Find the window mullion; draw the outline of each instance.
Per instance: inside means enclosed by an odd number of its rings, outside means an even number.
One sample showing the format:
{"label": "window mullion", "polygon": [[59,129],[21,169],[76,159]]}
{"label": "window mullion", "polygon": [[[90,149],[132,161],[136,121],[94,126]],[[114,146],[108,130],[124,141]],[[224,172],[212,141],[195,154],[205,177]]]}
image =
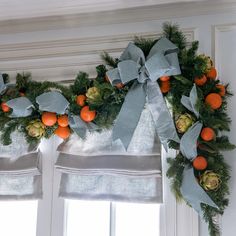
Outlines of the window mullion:
{"label": "window mullion", "polygon": [[116,234],[116,203],[114,202],[110,202],[110,236],[115,236]]}

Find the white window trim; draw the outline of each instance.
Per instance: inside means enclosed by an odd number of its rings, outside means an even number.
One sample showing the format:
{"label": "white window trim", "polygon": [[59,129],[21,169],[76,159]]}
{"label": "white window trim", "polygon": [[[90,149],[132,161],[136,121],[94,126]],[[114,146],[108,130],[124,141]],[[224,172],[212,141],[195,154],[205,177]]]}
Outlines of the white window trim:
{"label": "white window trim", "polygon": [[[43,181],[44,199],[39,201],[38,213],[37,236],[65,236],[66,228],[66,208],[64,200],[58,197],[58,192],[60,181],[60,173],[55,170],[54,164],[59,154],[55,151],[59,141],[57,137],[53,137],[42,144],[43,160]],[[175,198],[171,192],[169,186],[169,181],[166,176],[166,171],[168,167],[166,161],[166,157],[174,157],[177,151],[171,150],[167,153],[163,149],[162,154],[163,171],[164,202],[161,206],[160,213],[160,227],[161,225],[160,236],[199,236],[199,222],[197,214],[189,207],[185,203],[181,204],[177,204]],[[111,232],[111,236],[115,233]]]}

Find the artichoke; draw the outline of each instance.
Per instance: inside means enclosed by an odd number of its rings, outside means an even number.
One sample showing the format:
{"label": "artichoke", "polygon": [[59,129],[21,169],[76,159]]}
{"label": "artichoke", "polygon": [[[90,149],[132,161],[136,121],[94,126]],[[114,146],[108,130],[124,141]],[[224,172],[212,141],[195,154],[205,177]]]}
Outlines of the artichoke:
{"label": "artichoke", "polygon": [[210,57],[204,54],[199,55],[197,56],[205,61],[204,71],[202,72],[207,73],[211,70],[211,69],[213,65],[213,63]]}
{"label": "artichoke", "polygon": [[189,129],[187,128],[191,127],[194,122],[194,120],[191,115],[186,113],[187,114],[183,114],[179,116],[175,123],[176,123],[176,127],[179,133],[184,133]]}
{"label": "artichoke", "polygon": [[201,175],[200,180],[200,185],[206,190],[215,190],[215,191],[220,187],[221,181],[220,176],[212,171],[208,171],[210,170],[206,171]]}
{"label": "artichoke", "polygon": [[39,139],[45,135],[45,128],[46,128],[44,124],[38,119],[37,120],[31,121],[27,127],[26,128],[27,132],[28,130],[28,135],[32,137],[37,138]]}
{"label": "artichoke", "polygon": [[99,88],[95,87],[92,87],[88,89],[86,94],[87,100],[88,103],[93,104],[98,104],[102,102],[102,99],[101,94]]}

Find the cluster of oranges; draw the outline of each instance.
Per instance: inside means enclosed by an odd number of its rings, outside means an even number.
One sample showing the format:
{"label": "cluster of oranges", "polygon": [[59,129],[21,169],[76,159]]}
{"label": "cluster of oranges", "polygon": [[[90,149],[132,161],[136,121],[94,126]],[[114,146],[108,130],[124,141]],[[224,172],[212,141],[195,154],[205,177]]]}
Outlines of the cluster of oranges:
{"label": "cluster of oranges", "polygon": [[[211,93],[207,95],[205,99],[205,103],[209,105],[213,110],[219,109],[221,107],[222,103],[222,97],[225,96],[225,86],[221,84],[217,84],[216,86],[219,90],[219,93]],[[194,80],[195,84],[199,86],[204,86],[207,81],[207,79],[214,80],[215,80],[217,76],[217,72],[215,68],[213,66],[207,74],[200,77],[196,77]]]}
{"label": "cluster of oranges", "polygon": [[[204,127],[202,130],[200,135],[202,140],[203,140],[207,142],[211,141],[216,137],[215,132],[212,128],[208,127]],[[197,170],[205,170],[207,166],[207,161],[205,157],[203,156],[198,156],[194,159],[193,163],[193,167]]]}
{"label": "cluster of oranges", "polygon": [[[225,96],[226,91],[225,90],[225,86],[221,84],[217,84],[216,87],[219,89],[219,93],[209,93],[205,98],[205,103],[209,105],[213,110],[219,109],[221,107],[222,103],[222,97]],[[215,80],[217,76],[217,72],[215,68],[213,66],[208,73],[200,77],[195,77],[194,81],[197,86],[204,86],[208,79],[211,80]],[[208,127],[204,127],[201,132],[200,136],[203,141],[207,142],[211,141],[216,137],[215,132],[212,128]],[[200,170],[201,171],[206,169],[208,164],[206,158],[203,156],[201,156],[200,155],[195,158],[193,162],[193,166],[196,170]]]}
{"label": "cluster of oranges", "polygon": [[71,132],[70,131],[68,117],[67,115],[63,115],[57,116],[57,114],[52,112],[43,112],[41,119],[43,124],[48,127],[54,126],[57,122],[58,126],[54,132],[56,135],[64,139],[67,139],[70,135]]}
{"label": "cluster of oranges", "polygon": [[86,97],[85,95],[78,95],[76,98],[76,102],[78,106],[82,107],[82,108],[80,112],[80,116],[82,120],[86,122],[90,122],[94,120],[96,116],[96,111],[92,110],[90,110],[89,106],[85,105]]}

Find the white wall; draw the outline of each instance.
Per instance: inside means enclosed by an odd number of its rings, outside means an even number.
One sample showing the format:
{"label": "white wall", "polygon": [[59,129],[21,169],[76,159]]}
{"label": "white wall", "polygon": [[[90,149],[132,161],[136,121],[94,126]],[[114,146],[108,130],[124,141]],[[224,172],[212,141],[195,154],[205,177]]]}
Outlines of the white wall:
{"label": "white wall", "polygon": [[[216,65],[219,71],[219,76],[222,81],[231,83],[231,89],[236,91],[236,79],[234,71],[236,64],[236,11],[232,11],[225,13],[219,13],[219,9],[216,13],[209,15],[201,15],[173,18],[167,14],[167,18],[158,20],[145,18],[143,15],[136,15],[136,20],[114,24],[104,23],[98,26],[78,26],[74,27],[70,24],[66,27],[51,29],[44,29],[37,26],[41,31],[35,31],[33,26],[24,33],[24,25],[21,26],[21,31],[15,30],[11,22],[8,30],[0,30],[0,71],[12,74],[19,72],[28,70],[33,72],[33,77],[39,80],[55,80],[72,79],[79,70],[84,70],[94,74],[94,66],[100,63],[99,55],[104,49],[110,52],[114,55],[118,55],[126,45],[129,40],[135,35],[153,36],[161,31],[161,26],[164,21],[169,21],[176,22],[183,28],[190,40],[194,38],[200,40],[200,45],[199,52],[211,55],[216,61]],[[234,222],[236,215],[236,158],[235,160],[236,151],[225,153],[226,159],[232,168],[232,178],[230,184],[231,193],[230,198],[230,205],[227,209],[221,221],[222,225],[222,236],[229,236],[234,235],[236,231],[236,225]],[[236,97],[233,97],[230,102],[229,113],[233,120],[230,136],[233,143],[236,143],[236,112],[233,108],[236,103]],[[206,236],[208,235],[205,223],[200,223],[200,236]],[[185,222],[181,222],[181,215],[178,222],[182,225],[178,230],[177,236],[183,236],[182,230],[186,227]],[[182,11],[182,15],[186,14],[189,8]],[[190,216],[193,211],[189,211]],[[146,10],[144,14],[148,14]],[[190,231],[189,235],[193,235]]]}

